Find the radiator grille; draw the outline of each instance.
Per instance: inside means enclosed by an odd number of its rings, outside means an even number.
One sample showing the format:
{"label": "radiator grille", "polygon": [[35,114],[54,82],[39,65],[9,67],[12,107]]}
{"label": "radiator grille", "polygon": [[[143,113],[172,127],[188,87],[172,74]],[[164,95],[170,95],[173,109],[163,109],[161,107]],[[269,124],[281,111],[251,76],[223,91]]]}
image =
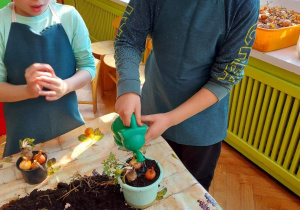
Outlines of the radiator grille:
{"label": "radiator grille", "polygon": [[[231,90],[228,125],[229,141],[242,141],[249,147],[253,148],[254,152],[263,156],[269,161],[276,165],[279,170],[291,175],[299,181],[300,175],[299,165],[300,153],[300,105],[299,98],[300,92],[293,90],[294,87],[299,88],[299,86],[292,85],[288,88],[282,87],[280,82],[286,83],[280,79],[268,78],[274,76],[264,73],[260,74],[256,74],[258,70],[247,66],[246,75],[240,83]],[[260,161],[258,157],[258,162]]]}
{"label": "radiator grille", "polygon": [[81,14],[88,28],[92,42],[99,41],[108,40],[112,40],[114,37],[114,29],[112,25],[113,20],[118,16],[114,14],[91,3],[89,3],[83,0],[84,1],[77,1],[79,13]]}
{"label": "radiator grille", "polygon": [[[91,41],[94,42],[106,40],[113,40],[114,36],[114,28],[112,25],[113,20],[119,15],[115,14],[118,13],[122,14],[123,12],[121,11],[99,2],[91,0],[69,0],[64,2],[67,4],[74,6],[78,11],[84,20],[87,27],[89,31]],[[111,8],[114,12],[108,10]]]}

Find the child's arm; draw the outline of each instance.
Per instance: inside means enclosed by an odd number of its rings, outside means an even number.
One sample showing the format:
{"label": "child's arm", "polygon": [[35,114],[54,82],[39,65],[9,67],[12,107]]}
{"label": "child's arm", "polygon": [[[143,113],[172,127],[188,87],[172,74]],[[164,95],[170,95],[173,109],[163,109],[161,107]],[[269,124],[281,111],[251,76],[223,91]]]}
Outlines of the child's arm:
{"label": "child's arm", "polygon": [[116,111],[120,116],[125,126],[130,126],[131,115],[134,113],[136,117],[137,124],[142,125],[140,120],[141,114],[140,92],[139,65],[145,46],[145,42],[148,35],[152,30],[154,22],[158,17],[159,13],[156,8],[160,8],[164,1],[139,0],[137,1],[130,1],[122,18],[118,32],[115,39],[115,54],[117,71],[119,75],[118,82],[118,90],[116,104]]}
{"label": "child's arm", "polygon": [[[13,85],[6,82],[2,82],[1,84],[0,82],[0,101],[3,102],[13,102],[25,100],[31,98],[33,98],[27,88],[27,85]],[[37,90],[35,95],[37,95],[36,98],[38,95],[38,90]]]}
{"label": "child's arm", "polygon": [[[73,8],[71,11],[71,23],[69,19],[65,20],[66,19],[62,17],[62,24],[68,35],[74,54],[76,61],[76,69],[81,70],[86,71],[90,73],[90,82],[96,75],[95,59],[92,53],[90,36],[89,38],[89,32],[86,26],[84,21],[77,10]],[[85,81],[87,85],[89,81]]]}

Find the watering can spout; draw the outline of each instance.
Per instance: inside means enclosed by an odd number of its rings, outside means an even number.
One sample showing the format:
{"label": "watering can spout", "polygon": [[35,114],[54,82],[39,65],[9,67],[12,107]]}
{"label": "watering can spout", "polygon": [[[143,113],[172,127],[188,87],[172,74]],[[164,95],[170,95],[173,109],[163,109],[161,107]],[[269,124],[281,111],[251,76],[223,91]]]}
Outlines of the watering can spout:
{"label": "watering can spout", "polygon": [[137,162],[144,162],[145,160],[145,158],[142,153],[138,150],[138,152],[137,150],[135,154]]}
{"label": "watering can spout", "polygon": [[147,130],[147,126],[146,125],[140,126],[137,125],[135,116],[132,113],[131,120],[131,126],[129,127],[124,126],[124,125],[120,117],[117,117],[115,121],[113,122],[111,127],[113,134],[115,142],[117,145],[122,146],[131,151],[136,155],[136,158],[138,162],[143,162],[145,159],[141,152],[139,151],[143,146],[145,143],[145,135]]}

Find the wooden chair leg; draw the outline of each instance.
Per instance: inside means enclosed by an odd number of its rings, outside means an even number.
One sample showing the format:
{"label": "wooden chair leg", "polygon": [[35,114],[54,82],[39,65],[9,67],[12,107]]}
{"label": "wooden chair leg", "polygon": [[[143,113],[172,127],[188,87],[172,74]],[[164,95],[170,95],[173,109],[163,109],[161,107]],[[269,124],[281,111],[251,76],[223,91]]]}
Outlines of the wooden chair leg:
{"label": "wooden chair leg", "polygon": [[94,114],[97,110],[97,90],[96,83],[94,80],[92,83],[92,94],[93,108],[93,109]]}
{"label": "wooden chair leg", "polygon": [[103,60],[105,55],[101,55],[100,60],[100,68],[99,72],[100,88],[100,97],[103,97],[104,89],[104,63],[103,65],[104,61]]}
{"label": "wooden chair leg", "polygon": [[98,60],[96,61],[95,59],[96,65],[96,74],[95,78],[91,81],[92,97],[93,111],[95,114],[97,110],[97,89],[98,83],[99,79],[98,81],[100,70],[100,61]]}

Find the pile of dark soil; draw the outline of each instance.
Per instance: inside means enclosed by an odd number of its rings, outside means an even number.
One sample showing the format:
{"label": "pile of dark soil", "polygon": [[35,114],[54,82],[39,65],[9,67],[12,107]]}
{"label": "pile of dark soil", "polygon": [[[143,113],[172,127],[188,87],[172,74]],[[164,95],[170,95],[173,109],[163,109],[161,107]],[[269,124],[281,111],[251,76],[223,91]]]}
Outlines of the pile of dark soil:
{"label": "pile of dark soil", "polygon": [[[126,184],[131,185],[129,186],[140,187],[144,187],[149,185],[153,183],[159,178],[160,174],[160,170],[155,160],[146,159],[144,162],[145,163],[141,168],[136,170],[138,177],[137,175],[137,179],[129,183],[126,177]],[[153,167],[156,173],[155,178],[151,180],[147,180],[145,177],[145,174],[147,170],[152,168]],[[126,162],[128,162],[132,159],[130,159]]]}
{"label": "pile of dark soil", "polygon": [[109,177],[105,175],[100,175],[95,171],[93,176],[85,176],[83,177],[79,175],[69,184],[63,183],[59,183],[56,189],[49,189],[45,191],[41,191],[35,190],[30,193],[30,195],[20,199],[12,201],[4,206],[0,207],[1,210],[22,210],[26,209],[31,210],[35,209],[54,210],[61,210],[65,209],[70,210],[81,210],[86,209],[91,210],[102,209],[100,210],[119,209],[134,209],[127,205],[124,199],[123,194],[120,190],[120,186],[118,184],[114,185],[106,184],[109,183]]}

